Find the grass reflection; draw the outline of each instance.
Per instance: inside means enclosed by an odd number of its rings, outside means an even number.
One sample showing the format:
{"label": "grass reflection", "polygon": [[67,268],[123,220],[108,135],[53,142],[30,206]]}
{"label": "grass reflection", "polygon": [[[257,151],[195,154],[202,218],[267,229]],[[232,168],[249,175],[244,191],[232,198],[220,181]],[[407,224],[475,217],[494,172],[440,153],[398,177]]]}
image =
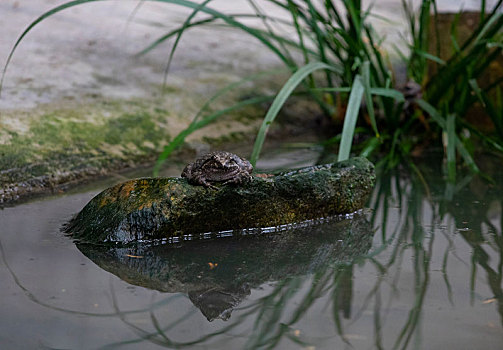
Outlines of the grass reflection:
{"label": "grass reflection", "polygon": [[[274,348],[285,339],[303,346],[311,344],[295,327],[324,296],[338,298],[332,307],[339,326],[337,332],[344,339],[344,334],[338,311],[343,310],[346,318],[350,313],[352,293],[352,260],[368,252],[372,242],[373,234],[365,215],[355,215],[353,220],[331,221],[310,227],[304,227],[284,232],[279,235],[269,235],[202,242],[192,242],[179,250],[164,246],[143,246],[115,248],[80,245],[79,249],[101,267],[132,283],[166,292],[187,294],[193,303],[209,321],[220,319],[226,322],[217,331],[201,335],[196,333],[190,341],[176,341],[181,323],[191,322],[189,313],[174,322],[160,319],[154,309],[150,314],[151,325],[142,328],[125,316],[120,319],[140,336],[125,343],[138,342],[146,340],[169,347],[182,348],[215,341],[221,335],[243,337],[245,348]],[[252,289],[260,289],[268,285],[266,294],[252,301],[246,301]],[[218,268],[208,268],[208,261],[218,262]],[[114,300],[116,311],[120,316],[120,305]],[[106,345],[110,347],[121,346],[124,342]],[[140,255],[143,259],[126,258]],[[250,330],[242,334],[243,326]],[[233,303],[226,302],[232,297]],[[158,310],[161,314],[167,310]]]}
{"label": "grass reflection", "polygon": [[[150,306],[131,310],[130,303],[132,296],[117,288],[117,284],[111,283],[109,289],[113,311],[105,314],[78,311],[45,302],[24,286],[12,268],[0,240],[0,256],[15,282],[30,300],[50,310],[67,315],[90,318],[107,317],[119,320],[133,334],[129,338],[112,341],[101,348],[120,348],[138,344],[162,346],[168,348],[218,348],[232,343],[232,347],[252,349],[327,347],[340,348],[346,347],[388,349],[429,348],[429,323],[446,325],[441,331],[453,332],[456,325],[454,313],[468,305],[470,309],[461,313],[469,325],[486,326],[476,313],[496,314],[503,327],[502,173],[498,168],[491,172],[492,183],[479,178],[458,182],[446,192],[447,184],[436,177],[440,171],[418,164],[423,180],[399,171],[379,176],[369,207],[373,210],[356,216],[351,220],[337,220],[277,234],[216,240],[209,242],[193,242],[180,248],[162,246],[110,247],[79,246],[82,252],[99,266],[131,284],[160,291],[160,300],[151,299]],[[430,191],[423,190],[426,182]]]}
{"label": "grass reflection", "polygon": [[[455,308],[453,293],[448,270],[448,262],[452,256],[456,264],[461,263],[471,270],[469,280],[471,295],[471,302],[473,306],[480,267],[487,277],[480,285],[489,287],[494,297],[486,300],[481,303],[497,302],[497,310],[503,325],[502,284],[503,251],[502,246],[502,174],[493,170],[485,180],[469,175],[456,184],[436,180],[429,164],[421,170],[429,187],[426,192],[420,188],[425,184],[422,179],[415,181],[408,178],[404,182],[398,172],[380,177],[371,206],[376,209],[372,218],[373,225],[378,226],[382,222],[382,242],[392,241],[390,257],[387,264],[379,264],[379,270],[384,276],[393,274],[392,269],[396,270],[395,282],[399,279],[400,269],[407,263],[403,258],[408,251],[412,252],[412,260],[414,275],[414,289],[415,297],[407,319],[393,345],[393,349],[406,349],[415,333],[420,337],[419,331],[422,311],[430,284],[431,266],[432,260],[441,260],[441,270],[449,303]],[[376,335],[375,344],[377,348],[389,348],[382,345],[380,329],[382,324],[379,287],[383,280],[379,278],[374,288],[367,297],[375,296],[375,317]],[[455,242],[458,234],[472,248],[469,264],[457,255]],[[434,255],[435,241],[439,239],[440,233],[447,243],[441,258]],[[399,218],[391,228],[388,224],[392,206],[396,206]],[[496,181],[486,181],[492,178]]]}

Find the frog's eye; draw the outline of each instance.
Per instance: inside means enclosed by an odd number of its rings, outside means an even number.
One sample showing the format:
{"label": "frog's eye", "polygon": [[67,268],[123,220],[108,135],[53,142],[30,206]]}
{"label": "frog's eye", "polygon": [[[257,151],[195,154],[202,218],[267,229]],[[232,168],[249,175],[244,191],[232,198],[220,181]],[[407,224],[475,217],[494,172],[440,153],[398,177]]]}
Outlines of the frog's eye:
{"label": "frog's eye", "polygon": [[227,160],[225,163],[226,166],[229,167],[233,167],[237,166],[237,164],[235,160],[233,159],[229,159],[231,160]]}

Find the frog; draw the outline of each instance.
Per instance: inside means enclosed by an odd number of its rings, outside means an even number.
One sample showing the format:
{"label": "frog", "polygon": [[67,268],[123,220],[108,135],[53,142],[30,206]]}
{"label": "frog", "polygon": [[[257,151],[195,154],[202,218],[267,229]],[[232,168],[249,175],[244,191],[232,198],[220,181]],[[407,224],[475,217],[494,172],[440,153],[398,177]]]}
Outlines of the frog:
{"label": "frog", "polygon": [[240,185],[249,182],[252,178],[251,174],[254,168],[249,161],[230,152],[222,151],[215,151],[206,154],[197,159],[192,163],[188,164],[184,169],[181,176],[187,179],[190,184],[203,186],[207,188],[216,189],[218,188],[212,184],[217,183]]}

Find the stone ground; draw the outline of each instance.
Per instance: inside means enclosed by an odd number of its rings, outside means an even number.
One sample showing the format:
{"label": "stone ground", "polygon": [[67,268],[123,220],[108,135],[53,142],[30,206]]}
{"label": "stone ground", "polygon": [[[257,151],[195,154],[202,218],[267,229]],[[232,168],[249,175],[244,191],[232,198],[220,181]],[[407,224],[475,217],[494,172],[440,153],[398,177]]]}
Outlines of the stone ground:
{"label": "stone ground", "polygon": [[[0,202],[13,200],[25,194],[129,166],[152,162],[169,139],[185,128],[203,103],[220,88],[247,75],[267,68],[278,67],[280,63],[263,45],[243,33],[216,25],[191,30],[183,37],[172,64],[164,93],[162,89],[164,71],[171,43],[165,43],[144,56],[134,56],[154,40],[182,23],[190,11],[179,6],[150,1],[98,1],[65,10],[39,23],[24,39],[13,56],[6,74],[0,98]],[[0,64],[4,64],[12,47],[23,30],[41,14],[65,2],[61,0],[1,0],[0,5],[0,21],[3,30],[0,39]],[[194,145],[223,138],[230,141],[254,134],[264,110],[251,109],[226,119],[188,139]],[[404,27],[399,0],[375,1],[374,12],[392,20],[387,22],[374,19],[380,33],[389,37],[389,42],[398,43]],[[211,7],[230,13],[253,13],[249,1],[214,0]],[[214,107],[227,106],[243,94],[253,93],[255,86],[248,84]],[[265,1],[257,1],[265,12],[279,17],[286,16]],[[457,10],[460,1],[439,1],[440,10]],[[261,92],[275,92],[278,84],[262,83]],[[464,9],[477,5],[478,1],[465,1]],[[281,76],[277,82],[284,81],[285,76]]]}

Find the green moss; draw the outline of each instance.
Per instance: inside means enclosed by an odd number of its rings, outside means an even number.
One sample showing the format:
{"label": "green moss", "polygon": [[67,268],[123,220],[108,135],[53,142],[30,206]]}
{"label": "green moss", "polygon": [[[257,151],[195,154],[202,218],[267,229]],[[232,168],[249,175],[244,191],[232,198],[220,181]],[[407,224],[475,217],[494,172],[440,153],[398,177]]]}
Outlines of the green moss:
{"label": "green moss", "polygon": [[126,114],[114,119],[110,120],[105,127],[106,132],[103,141],[112,144],[126,144],[131,142],[140,148],[142,148],[143,141],[148,140],[157,145],[159,141],[163,139],[166,134],[166,130],[162,130],[155,122],[150,114],[144,112],[140,112],[135,114]]}
{"label": "green moss", "polygon": [[[3,130],[10,136],[0,146],[0,169],[2,173],[0,180],[3,186],[41,176],[50,176],[57,172],[73,171],[90,165],[105,168],[123,158],[132,161],[144,159],[153,159],[160,144],[165,142],[169,135],[169,114],[165,108],[152,108],[150,104],[135,102],[104,102],[91,107],[80,106],[74,109],[64,109],[42,113],[26,122],[28,131],[20,132]],[[144,144],[148,140],[148,147]]]}
{"label": "green moss", "polygon": [[26,161],[26,154],[17,148],[0,145],[0,168],[2,169],[15,168],[23,165]]}

